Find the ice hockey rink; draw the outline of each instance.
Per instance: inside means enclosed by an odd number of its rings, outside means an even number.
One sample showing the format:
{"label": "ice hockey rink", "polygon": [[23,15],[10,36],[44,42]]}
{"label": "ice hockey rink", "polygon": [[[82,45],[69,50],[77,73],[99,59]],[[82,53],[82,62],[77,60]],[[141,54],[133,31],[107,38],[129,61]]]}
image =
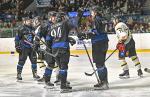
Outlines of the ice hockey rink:
{"label": "ice hockey rink", "polygon": [[[18,55],[5,54],[1,54],[0,57],[0,97],[150,97],[150,74],[146,73],[143,69],[146,67],[150,67],[150,62],[149,57],[150,59],[150,53],[146,52],[144,53],[138,53],[139,58],[142,64],[142,69],[144,74],[144,78],[140,78],[137,76],[137,72],[135,67],[131,60],[127,58],[127,60],[129,64],[130,70],[130,74],[131,78],[129,79],[119,79],[118,74],[122,72],[117,56],[117,52],[111,57],[109,59],[106,63],[106,65],[108,68],[108,73],[109,85],[110,89],[108,90],[99,90],[91,91],[90,89],[96,82],[95,76],[94,75],[91,77],[84,75],[84,72],[92,72],[92,68],[86,54],[80,55],[78,56],[80,57],[71,57],[69,65],[68,75],[68,79],[71,83],[71,85],[76,91],[68,93],[60,93],[59,88],[59,86],[55,86],[55,89],[46,89],[44,88],[44,84],[39,84],[32,78],[31,67],[30,61],[28,59],[24,67],[22,76],[23,78],[23,82],[19,83],[20,82],[16,82],[16,66],[18,59]],[[55,73],[54,71],[51,81],[54,82],[55,80]],[[38,72],[40,76],[41,75],[42,77],[42,72],[39,68]],[[108,52],[107,56],[110,54]]]}

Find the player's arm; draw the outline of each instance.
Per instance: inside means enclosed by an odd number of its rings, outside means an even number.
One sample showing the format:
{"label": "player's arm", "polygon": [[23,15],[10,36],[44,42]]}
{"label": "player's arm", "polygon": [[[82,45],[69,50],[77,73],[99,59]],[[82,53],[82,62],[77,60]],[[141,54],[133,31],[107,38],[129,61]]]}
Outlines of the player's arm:
{"label": "player's arm", "polygon": [[20,53],[21,53],[21,48],[20,41],[22,40],[23,34],[22,35],[23,31],[23,28],[17,28],[19,29],[16,34],[15,39],[15,47],[17,52]]}
{"label": "player's arm", "polygon": [[52,38],[51,33],[47,33],[45,40],[47,45],[51,48],[53,40],[53,36]]}
{"label": "player's arm", "polygon": [[86,36],[86,39],[90,39],[98,35],[103,34],[107,34],[103,32],[105,32],[105,26],[104,28],[105,24],[103,24],[102,19],[100,17],[96,17],[94,21],[95,23],[95,28],[88,29],[86,33],[85,32]]}

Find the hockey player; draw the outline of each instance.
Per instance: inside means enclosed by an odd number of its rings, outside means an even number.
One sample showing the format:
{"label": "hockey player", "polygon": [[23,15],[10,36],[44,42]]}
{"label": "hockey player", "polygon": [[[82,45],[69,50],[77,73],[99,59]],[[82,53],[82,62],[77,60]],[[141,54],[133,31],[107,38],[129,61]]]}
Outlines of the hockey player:
{"label": "hockey player", "polygon": [[[55,69],[56,75],[56,81],[54,82],[56,85],[60,85],[61,84],[59,72],[60,68],[59,67]],[[59,12],[60,16],[61,14],[62,20],[63,21],[64,21],[68,19],[69,19],[66,13],[62,12]],[[70,37],[67,38],[69,38],[69,42],[71,45],[72,47],[75,43],[76,45],[76,40],[74,38]],[[68,86],[70,83],[69,81],[66,82]]]}
{"label": "hockey player", "polygon": [[[44,44],[39,41],[41,40],[37,39],[37,36],[35,39],[35,42],[37,42],[37,46],[36,44],[38,57],[37,60],[37,64],[38,62],[39,66],[41,69],[46,67],[45,63],[44,62],[44,51],[38,50],[39,48],[44,49],[43,46]],[[33,23],[33,27],[36,29],[40,30],[40,31],[37,31],[37,33],[35,33],[40,39],[42,35],[40,35],[40,34],[41,30],[39,29],[43,28],[41,27],[42,23],[42,21],[41,17],[38,16],[33,18],[33,22],[31,23]],[[44,47],[45,47],[45,46],[44,45]]]}
{"label": "hockey player", "polygon": [[[41,23],[39,27],[40,27],[40,28],[37,34],[38,38],[36,38],[36,41],[40,41],[41,38],[45,38],[44,39],[47,45],[46,50],[48,53],[52,53],[52,51],[51,47],[53,38],[51,36],[47,36],[47,34],[49,30],[50,29],[52,24],[53,24],[53,21],[56,15],[56,12],[49,12],[48,15],[49,19],[47,23]],[[45,81],[45,84],[48,86],[54,86],[53,82],[52,84],[50,80],[51,78],[52,71],[55,65],[55,62],[54,57],[50,56],[49,54],[45,53],[44,58],[47,64],[47,65],[46,67],[42,78],[38,80],[38,82],[42,82]]]}
{"label": "hockey player", "polygon": [[92,6],[91,13],[92,18],[91,23],[91,31],[88,32],[90,33],[86,33],[86,38],[91,38],[92,46],[92,53],[93,61],[96,65],[97,70],[98,74],[98,76],[101,82],[97,84],[96,84],[93,86],[97,88],[108,89],[108,82],[107,73],[107,69],[105,65],[105,61],[106,55],[108,48],[108,40],[109,42],[107,34],[105,31],[105,23],[103,21],[101,13],[99,7],[95,6],[93,8]]}
{"label": "hockey player", "polygon": [[72,27],[69,21],[68,20],[68,19],[63,20],[63,17],[61,13],[57,13],[54,24],[51,27],[50,32],[49,30],[48,36],[52,36],[53,37],[52,52],[54,54],[56,54],[58,51],[58,55],[55,58],[55,60],[60,69],[59,72],[61,83],[60,88],[64,90],[65,89],[72,89],[72,87],[71,87],[65,83],[67,83],[67,77],[68,71],[67,73],[68,68],[68,65],[70,57],[70,53],[69,40],[69,36],[68,38],[69,33],[72,28]]}
{"label": "hockey player", "polygon": [[[43,26],[41,25],[42,26],[40,32],[39,30],[38,35],[41,39],[43,37],[45,40],[47,44],[48,48],[46,48],[46,51],[50,53],[52,53],[52,49],[51,49],[53,37],[51,37],[51,35],[46,36],[49,31],[51,27],[55,21],[54,21],[56,16],[56,12],[49,12],[48,15],[49,19],[47,24],[46,22],[46,25]],[[38,82],[42,82],[45,81],[47,87],[48,86],[54,86],[54,84],[50,82],[52,72],[55,67],[58,67],[56,66],[55,65],[55,61],[54,57],[50,56],[50,55],[45,53],[45,57],[44,55],[47,64],[48,64],[46,67],[43,77],[44,78],[39,79]],[[57,84],[60,80],[59,73],[57,73],[56,76],[56,80],[57,81],[53,82]],[[67,84],[70,84],[68,81]]]}
{"label": "hockey player", "polygon": [[131,32],[125,23],[121,22],[120,22],[118,17],[114,17],[116,18],[113,20],[115,28],[116,36],[117,34],[118,40],[117,48],[119,51],[119,59],[121,63],[121,67],[123,68],[123,73],[119,74],[119,77],[122,78],[127,78],[131,77],[129,75],[129,69],[127,63],[125,59],[125,57],[130,57],[135,64],[135,66],[137,69],[138,76],[140,76],[140,78],[143,74],[141,68],[141,64],[138,57],[136,53],[135,44],[135,42],[132,36]]}
{"label": "hockey player", "polygon": [[15,38],[15,46],[16,50],[19,54],[19,61],[17,67],[17,80],[22,80],[21,74],[22,72],[23,67],[28,56],[29,56],[29,58],[32,64],[31,66],[33,75],[33,78],[37,79],[41,78],[37,75],[37,58],[35,50],[34,50],[30,44],[28,44],[28,42],[33,43],[34,34],[33,36],[34,30],[32,26],[32,21],[29,17],[25,17],[23,22],[23,26],[22,24],[21,28],[19,28],[18,32]]}

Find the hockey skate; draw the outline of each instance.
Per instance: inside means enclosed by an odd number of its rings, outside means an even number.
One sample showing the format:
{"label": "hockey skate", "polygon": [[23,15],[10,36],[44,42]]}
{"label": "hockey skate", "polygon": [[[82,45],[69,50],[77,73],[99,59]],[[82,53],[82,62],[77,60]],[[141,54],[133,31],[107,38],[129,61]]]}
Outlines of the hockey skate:
{"label": "hockey skate", "polygon": [[103,82],[101,83],[95,84],[94,86],[95,90],[105,90],[109,89],[108,82]]}
{"label": "hockey skate", "polygon": [[62,84],[61,87],[61,91],[59,92],[63,93],[67,93],[72,91],[72,87],[70,85]]}
{"label": "hockey skate", "polygon": [[45,88],[49,89],[53,89],[54,88],[54,84],[49,81],[50,82],[45,82]]}
{"label": "hockey skate", "polygon": [[[61,85],[61,81],[60,80],[56,80],[54,83],[57,85]],[[66,85],[70,85],[70,82],[68,81],[67,80]]]}
{"label": "hockey skate", "polygon": [[32,70],[34,80],[37,80],[41,78],[39,77],[41,76],[37,75],[37,72],[33,70],[33,72]]}
{"label": "hockey skate", "polygon": [[18,73],[17,76],[17,81],[22,81],[22,78],[20,73]]}
{"label": "hockey skate", "polygon": [[44,76],[36,81],[39,83],[44,83],[45,81],[45,80]]}
{"label": "hockey skate", "polygon": [[137,69],[138,75],[139,77],[143,77],[143,73],[141,69],[139,69],[138,71]]}
{"label": "hockey skate", "polygon": [[124,70],[123,73],[119,74],[119,78],[124,79],[130,78],[129,71],[130,70]]}
{"label": "hockey skate", "polygon": [[144,71],[148,73],[150,73],[150,69],[149,68],[145,68]]}

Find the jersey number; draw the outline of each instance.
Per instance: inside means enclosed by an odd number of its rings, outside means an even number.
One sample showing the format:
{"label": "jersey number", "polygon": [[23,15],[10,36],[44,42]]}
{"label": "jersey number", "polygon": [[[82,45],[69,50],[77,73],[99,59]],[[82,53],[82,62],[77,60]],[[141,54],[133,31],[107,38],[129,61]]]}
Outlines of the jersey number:
{"label": "jersey number", "polygon": [[61,27],[56,28],[58,29],[53,29],[51,32],[51,36],[54,37],[60,38],[62,36],[62,32]]}

